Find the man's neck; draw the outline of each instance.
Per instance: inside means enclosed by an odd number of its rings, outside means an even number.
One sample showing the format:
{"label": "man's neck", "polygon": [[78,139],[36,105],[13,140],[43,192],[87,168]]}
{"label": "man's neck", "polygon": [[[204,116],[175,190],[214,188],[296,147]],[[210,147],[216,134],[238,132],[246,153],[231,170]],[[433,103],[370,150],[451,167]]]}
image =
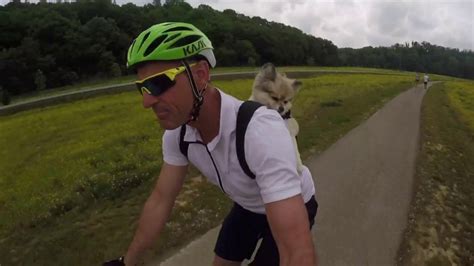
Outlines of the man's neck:
{"label": "man's neck", "polygon": [[198,120],[193,122],[189,123],[189,125],[197,129],[204,143],[206,144],[210,142],[217,136],[219,132],[220,122],[221,98],[219,91],[212,86],[209,86],[204,95],[204,100],[199,115]]}

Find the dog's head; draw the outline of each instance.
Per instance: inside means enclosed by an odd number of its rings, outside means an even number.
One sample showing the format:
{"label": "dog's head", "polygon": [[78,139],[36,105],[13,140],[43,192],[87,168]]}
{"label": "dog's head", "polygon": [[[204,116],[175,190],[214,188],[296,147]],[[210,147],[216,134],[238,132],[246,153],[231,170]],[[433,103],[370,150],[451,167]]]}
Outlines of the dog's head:
{"label": "dog's head", "polygon": [[284,73],[277,73],[275,66],[271,63],[265,63],[257,75],[253,84],[252,99],[265,105],[269,108],[276,110],[282,115],[286,114],[292,108],[292,101],[302,84],[300,81],[288,78]]}

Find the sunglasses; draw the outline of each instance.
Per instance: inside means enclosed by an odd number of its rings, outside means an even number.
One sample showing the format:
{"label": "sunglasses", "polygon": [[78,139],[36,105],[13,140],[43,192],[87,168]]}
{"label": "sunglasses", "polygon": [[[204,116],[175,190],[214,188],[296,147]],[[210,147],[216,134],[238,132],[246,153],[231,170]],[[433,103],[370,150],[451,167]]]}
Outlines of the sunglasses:
{"label": "sunglasses", "polygon": [[[175,85],[176,81],[175,80],[177,75],[185,71],[186,70],[185,66],[181,66],[175,68],[169,69],[162,72],[158,73],[139,81],[135,81],[136,86],[141,95],[144,93],[155,96],[159,96],[167,90]],[[195,65],[196,64],[191,64],[190,67]]]}

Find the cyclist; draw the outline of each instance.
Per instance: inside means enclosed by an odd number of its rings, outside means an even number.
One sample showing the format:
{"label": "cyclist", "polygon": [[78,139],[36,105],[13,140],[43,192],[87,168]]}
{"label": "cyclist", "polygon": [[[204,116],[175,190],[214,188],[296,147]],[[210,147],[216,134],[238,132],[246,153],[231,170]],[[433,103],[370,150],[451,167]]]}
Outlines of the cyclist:
{"label": "cyclist", "polygon": [[[236,117],[242,102],[220,90],[210,83],[210,70],[216,63],[211,42],[201,31],[191,24],[171,22],[155,25],[141,33],[133,42],[128,51],[128,66],[136,68],[138,77],[137,86],[143,98],[143,106],[152,110],[156,116],[160,125],[165,129],[162,146],[163,154],[163,164],[155,187],[144,206],[135,235],[124,257],[107,265],[135,265],[159,235],[169,217],[177,195],[181,188],[188,168],[188,162],[192,164],[225,194],[233,200],[234,205],[223,222],[214,250],[215,254],[213,265],[239,265],[245,259],[249,259],[256,247],[257,240],[263,238],[254,260],[253,265],[299,265],[314,265],[317,261],[310,231],[317,209],[314,185],[308,168],[304,167],[302,174],[298,174],[292,141],[284,122],[277,112],[263,107],[257,109],[248,125],[245,137],[245,158],[251,171],[255,174],[255,179],[249,178],[239,164],[235,150],[236,144]],[[183,139],[189,144],[187,154],[182,153],[181,144]]]}
{"label": "cyclist", "polygon": [[423,78],[424,84],[424,89],[427,89],[427,86],[429,81],[429,77],[427,73],[425,73]]}

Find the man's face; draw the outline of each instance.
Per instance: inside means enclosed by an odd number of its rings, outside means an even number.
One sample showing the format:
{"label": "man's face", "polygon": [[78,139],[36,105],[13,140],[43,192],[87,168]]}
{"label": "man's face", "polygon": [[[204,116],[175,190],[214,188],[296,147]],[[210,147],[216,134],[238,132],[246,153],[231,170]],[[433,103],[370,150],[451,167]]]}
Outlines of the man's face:
{"label": "man's face", "polygon": [[[151,108],[155,114],[162,128],[167,129],[174,129],[187,122],[193,105],[193,97],[192,92],[186,73],[182,72],[175,77],[176,84],[171,87],[158,96],[151,95],[145,92],[143,94],[143,106],[146,108]],[[181,66],[180,62],[148,62],[137,69],[138,80],[143,80],[163,71]]]}

